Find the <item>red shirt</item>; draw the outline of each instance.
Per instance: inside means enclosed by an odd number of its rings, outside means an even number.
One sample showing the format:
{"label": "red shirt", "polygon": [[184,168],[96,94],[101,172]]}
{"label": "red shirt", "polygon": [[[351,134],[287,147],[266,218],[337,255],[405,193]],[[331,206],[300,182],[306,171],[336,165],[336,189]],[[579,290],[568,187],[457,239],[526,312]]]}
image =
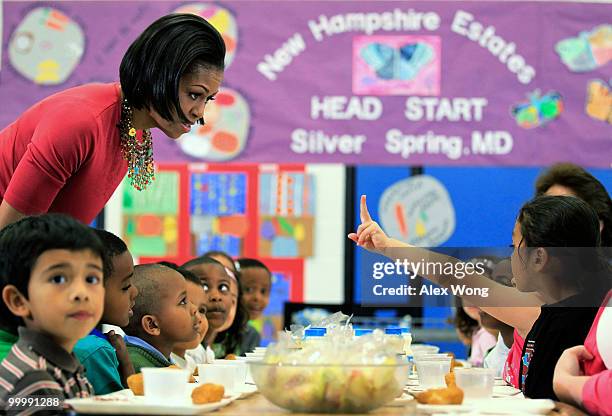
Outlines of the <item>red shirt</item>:
{"label": "red shirt", "polygon": [[119,84],[88,84],[63,91],[44,99],[27,110],[14,122],[0,132],[0,202],[4,199],[14,208],[24,214],[31,215],[49,212],[65,213],[85,223],[91,223],[102,209],[127,172],[127,162],[122,158],[118,125],[120,117],[121,96]]}
{"label": "red shirt", "polygon": [[583,387],[582,394],[582,398],[584,407],[590,414],[597,415],[612,415],[612,400],[609,399],[612,395],[612,335],[611,331],[612,321],[612,291],[610,291],[602,304],[584,343],[585,348],[594,356],[593,360],[583,362],[584,374],[590,377]]}

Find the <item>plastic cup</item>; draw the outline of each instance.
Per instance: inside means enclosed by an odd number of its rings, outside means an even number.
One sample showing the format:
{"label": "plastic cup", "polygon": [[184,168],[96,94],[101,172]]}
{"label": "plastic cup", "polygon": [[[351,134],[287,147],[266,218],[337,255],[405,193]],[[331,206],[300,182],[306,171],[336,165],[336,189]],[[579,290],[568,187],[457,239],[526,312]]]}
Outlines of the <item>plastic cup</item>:
{"label": "plastic cup", "polygon": [[152,368],[142,368],[145,400],[155,403],[167,403],[174,400],[179,401],[183,401],[187,399],[186,390],[190,373],[184,369]]}
{"label": "plastic cup", "polygon": [[248,371],[249,367],[246,361],[232,360],[225,360],[219,359],[215,360],[213,364],[226,365],[237,367],[239,369],[237,375],[237,383],[241,386],[246,382],[247,376]]}
{"label": "plastic cup", "polygon": [[234,394],[238,392],[244,383],[245,375],[240,367],[236,365],[212,363],[214,364],[198,364],[199,384],[212,383],[222,385],[224,386],[226,394]]}
{"label": "plastic cup", "polygon": [[436,354],[438,353],[440,349],[438,346],[422,344],[413,344],[412,343],[411,348],[414,353],[421,353]]}
{"label": "plastic cup", "polygon": [[447,359],[451,359],[452,362],[452,357],[446,354],[437,354],[418,352],[420,353],[414,353],[414,357],[415,361],[422,360],[443,359],[443,360]]}
{"label": "plastic cup", "polygon": [[486,399],[492,397],[495,373],[494,369],[486,368],[454,368],[456,385],[464,391],[464,397],[467,399]]}
{"label": "plastic cup", "polygon": [[421,357],[415,360],[418,375],[419,383],[424,389],[443,387],[446,387],[444,376],[450,371],[451,357],[447,356],[445,357],[437,357],[425,358]]}

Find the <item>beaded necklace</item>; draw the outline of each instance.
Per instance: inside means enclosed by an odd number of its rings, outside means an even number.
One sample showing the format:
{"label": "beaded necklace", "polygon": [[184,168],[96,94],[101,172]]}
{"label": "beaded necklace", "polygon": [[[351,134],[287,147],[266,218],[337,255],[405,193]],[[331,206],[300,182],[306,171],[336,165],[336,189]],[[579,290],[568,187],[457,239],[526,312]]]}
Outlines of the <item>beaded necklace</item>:
{"label": "beaded necklace", "polygon": [[139,191],[146,189],[150,182],[155,181],[155,174],[153,156],[153,146],[151,133],[148,129],[143,131],[141,142],[136,138],[136,130],[133,126],[133,110],[126,99],[123,99],[121,109],[121,118],[118,127],[120,132],[122,157],[127,161],[128,167],[128,177],[132,186]]}

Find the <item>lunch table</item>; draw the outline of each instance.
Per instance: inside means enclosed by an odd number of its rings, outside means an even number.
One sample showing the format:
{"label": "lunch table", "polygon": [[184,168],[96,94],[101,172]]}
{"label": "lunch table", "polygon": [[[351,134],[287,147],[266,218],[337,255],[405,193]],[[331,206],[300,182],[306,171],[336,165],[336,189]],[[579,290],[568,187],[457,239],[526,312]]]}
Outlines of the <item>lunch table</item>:
{"label": "lunch table", "polygon": [[[242,400],[238,400],[210,415],[231,415],[235,416],[258,415],[284,415],[307,416],[316,416],[316,414],[291,413],[273,404],[266,399],[260,393],[256,393]],[[408,404],[400,407],[396,406],[385,406],[371,412],[367,415],[417,415],[416,408],[416,401],[412,401]],[[555,402],[556,408],[547,416],[586,416],[586,413],[572,406],[559,402]]]}

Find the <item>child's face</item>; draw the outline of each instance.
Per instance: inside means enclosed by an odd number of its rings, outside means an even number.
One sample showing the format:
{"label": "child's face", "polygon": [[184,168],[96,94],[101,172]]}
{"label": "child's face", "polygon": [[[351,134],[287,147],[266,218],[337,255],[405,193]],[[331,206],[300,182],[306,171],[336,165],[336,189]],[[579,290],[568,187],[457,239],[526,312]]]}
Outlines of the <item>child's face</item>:
{"label": "child's face", "polygon": [[122,327],[128,326],[135,300],[138,293],[136,286],[132,284],[132,280],[134,272],[133,260],[130,252],[127,251],[112,258],[113,270],[112,275],[108,277],[105,283],[105,288],[106,292],[104,306],[104,312],[102,322]]}
{"label": "child's face", "polygon": [[203,340],[208,329],[208,322],[206,316],[206,295],[202,286],[187,280],[187,298],[196,308],[196,318],[199,324],[197,336],[190,342],[176,344],[175,348],[187,350],[196,348]]}
{"label": "child's face", "polygon": [[250,267],[241,270],[241,280],[244,290],[243,297],[244,303],[249,313],[249,319],[256,319],[260,317],[267,306],[270,299],[271,279],[268,271],[260,267]]}
{"label": "child's face", "polygon": [[221,332],[229,329],[233,323],[235,319],[237,311],[238,303],[238,287],[237,283],[234,279],[230,279],[230,291],[232,302],[231,307],[224,324],[219,328],[219,332]]}
{"label": "child's face", "polygon": [[512,240],[514,248],[511,258],[512,282],[517,289],[522,292],[529,292],[533,290],[530,287],[528,276],[528,267],[529,255],[526,249],[521,231],[520,224],[517,220],[513,229]]}
{"label": "child's face", "polygon": [[210,328],[217,331],[221,328],[226,321],[231,311],[232,305],[232,295],[230,289],[232,279],[228,275],[222,265],[212,264],[200,264],[190,269],[200,278],[206,295],[206,309],[207,307],[206,317]]}
{"label": "child's face", "polygon": [[167,342],[173,344],[181,342],[186,342],[194,340],[198,334],[199,328],[199,323],[196,314],[197,310],[195,305],[189,301],[187,294],[187,282],[180,273],[172,269],[168,269],[163,272],[160,294],[160,310],[156,315],[158,323],[160,334]]}
{"label": "child's face", "polygon": [[24,300],[26,309],[23,318],[28,328],[33,328],[49,335],[68,351],[71,351],[77,340],[88,335],[101,319],[103,311],[105,290],[103,284],[103,276],[102,261],[100,257],[89,250],[73,251],[62,249],[53,249],[45,252],[38,258],[32,269],[28,290],[28,300]]}

